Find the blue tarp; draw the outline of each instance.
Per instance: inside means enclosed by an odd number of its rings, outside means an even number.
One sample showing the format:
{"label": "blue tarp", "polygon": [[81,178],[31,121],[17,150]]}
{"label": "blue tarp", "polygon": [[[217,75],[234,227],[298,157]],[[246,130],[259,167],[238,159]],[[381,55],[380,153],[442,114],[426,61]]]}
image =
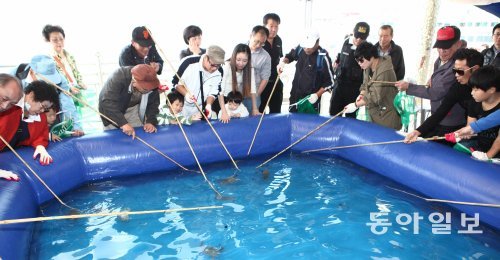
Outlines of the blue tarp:
{"label": "blue tarp", "polygon": [[[427,197],[451,200],[500,204],[499,179],[500,166],[473,160],[469,156],[439,144],[427,142],[420,142],[412,145],[398,144],[364,147],[325,152],[327,156],[339,156],[376,172],[420,192]],[[161,172],[179,168],[177,166],[143,144],[126,136],[119,129],[95,135],[68,139],[60,143],[51,144],[48,149],[55,162],[49,166],[41,166],[31,159],[33,148],[19,149],[19,153],[28,161],[31,166],[58,195],[89,182],[122,176]],[[38,205],[54,198],[11,152],[0,153],[0,165],[2,169],[12,170],[20,175],[21,182],[11,182],[0,180],[0,220],[38,216]],[[324,147],[397,140],[403,138],[393,130],[362,121],[343,118],[338,118],[294,147],[293,152]],[[293,114],[265,116],[252,151],[252,155],[266,155],[271,157],[328,119],[315,115]],[[181,164],[192,169],[196,168],[194,160],[178,126],[168,126],[160,128],[157,134],[148,134],[137,128],[139,136]],[[235,159],[244,160],[258,122],[258,117],[234,120],[227,124],[214,123],[215,128]],[[184,128],[202,164],[227,161],[227,167],[233,167],[227,155],[206,123],[198,123]],[[34,224],[0,225],[0,256],[4,259],[28,259]],[[500,209],[474,206],[452,205],[458,209],[469,214],[479,213],[481,221],[500,230]]]}

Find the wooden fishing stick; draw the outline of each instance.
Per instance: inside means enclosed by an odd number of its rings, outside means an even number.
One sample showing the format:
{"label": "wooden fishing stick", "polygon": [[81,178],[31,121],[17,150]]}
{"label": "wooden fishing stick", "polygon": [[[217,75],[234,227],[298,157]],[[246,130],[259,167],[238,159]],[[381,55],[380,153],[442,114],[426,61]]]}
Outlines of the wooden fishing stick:
{"label": "wooden fishing stick", "polygon": [[[194,102],[195,105],[203,117],[207,122],[212,131],[215,135],[221,144],[223,148],[229,157],[233,164],[237,170],[240,170],[230,153],[221,139],[217,132],[214,128],[210,121],[207,117],[202,109],[197,103],[198,102]],[[168,63],[175,75],[181,83],[185,88],[188,94],[192,95],[192,94],[187,86],[183,80],[177,73],[177,72],[170,61],[161,48],[156,42],[152,36],[152,34],[149,28],[145,27],[151,37],[152,40],[156,47],[160,52],[167,63]]]}
{"label": "wooden fishing stick", "polygon": [[0,135],[0,138],[2,141],[14,154],[33,174],[42,184],[56,199],[58,201],[64,206],[68,207],[70,209],[78,211],[79,210],[70,206],[69,206],[62,201],[57,195],[44,181],[29,165],[13,148],[3,137],[4,136]]}
{"label": "wooden fishing stick", "polygon": [[479,203],[473,202],[456,201],[452,200],[435,199],[422,197],[412,193],[395,188],[389,186],[385,186],[387,187],[394,190],[413,196],[424,200],[428,202],[434,202],[447,203],[454,204],[467,205],[474,206],[489,207],[500,208],[500,204]]}
{"label": "wooden fishing stick", "polygon": [[213,185],[208,179],[199,161],[195,152],[183,128],[182,124],[176,114],[172,107],[170,100],[166,97],[167,102],[170,110],[176,119],[178,125],[186,141],[195,160],[199,168],[201,173],[206,181],[214,192],[216,193],[218,198],[222,198],[222,195],[217,191]]}
{"label": "wooden fishing stick", "polygon": [[371,83],[375,83],[388,84],[394,84],[397,82],[383,81],[371,81]]}
{"label": "wooden fishing stick", "polygon": [[343,114],[346,109],[345,107],[343,110],[338,113],[334,116],[330,118],[323,123],[318,126],[296,141],[278,153],[263,163],[256,167],[257,168],[259,168],[278,156],[289,149],[305,139],[306,138],[330,122],[334,119]]}
{"label": "wooden fishing stick", "polygon": [[265,113],[265,108],[268,107],[269,104],[278,82],[280,78],[280,73],[278,73],[278,76],[277,76],[273,87],[269,97],[264,108],[264,109],[263,113],[262,113],[257,127],[254,133],[253,138],[251,144],[247,153],[247,157],[250,153],[252,148],[262,121]]}
{"label": "wooden fishing stick", "polygon": [[[42,79],[46,82],[55,87],[61,91],[65,94],[75,99],[83,104],[110,122],[114,125],[119,128],[120,126],[113,120],[107,116],[103,114],[96,109],[91,106],[85,101],[75,96],[71,93],[58,86],[42,75],[36,73],[36,76],[41,78]],[[138,136],[134,137],[136,139],[144,144],[161,155],[175,164],[181,168],[186,171],[193,171],[186,168],[165,154]]]}
{"label": "wooden fishing stick", "polygon": [[72,215],[67,215],[46,217],[24,218],[20,219],[0,220],[0,225],[33,222],[37,222],[55,220],[75,219],[92,217],[109,216],[134,215],[138,215],[160,213],[166,213],[188,211],[200,210],[215,209],[219,209],[224,207],[222,206],[204,206],[202,207],[187,208],[183,208],[160,210],[138,211],[109,212],[104,212],[88,214]]}
{"label": "wooden fishing stick", "polygon": [[[406,140],[396,140],[394,141],[390,141],[380,142],[370,143],[351,145],[344,146],[330,147],[317,149],[307,150],[302,152],[302,153],[319,152],[319,151],[334,150],[360,147],[369,146],[379,145],[390,144],[401,143],[405,141]],[[444,137],[438,137],[437,136],[433,137],[420,139],[415,140],[417,141],[432,140],[441,140],[446,138]]]}

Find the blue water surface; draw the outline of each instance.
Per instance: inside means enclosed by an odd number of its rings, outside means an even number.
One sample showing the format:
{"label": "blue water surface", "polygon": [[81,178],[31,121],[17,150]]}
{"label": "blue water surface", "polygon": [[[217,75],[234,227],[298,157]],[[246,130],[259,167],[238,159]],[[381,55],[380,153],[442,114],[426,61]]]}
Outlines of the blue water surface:
{"label": "blue water surface", "polygon": [[[240,172],[236,172],[228,162],[203,167],[209,179],[224,197],[219,200],[200,174],[184,172],[174,172],[142,175],[90,184],[62,197],[66,203],[86,213],[151,210],[218,205],[223,205],[222,209],[114,217],[94,217],[75,220],[47,221],[37,225],[31,248],[31,258],[36,259],[274,259],[280,258],[331,259],[335,258],[354,259],[364,258],[381,259],[391,258],[398,259],[500,259],[500,234],[484,225],[474,229],[481,230],[483,234],[458,234],[458,230],[463,230],[460,213],[443,204],[430,203],[387,187],[412,191],[359,166],[334,158],[289,155],[277,158],[262,168],[255,168],[263,159],[239,161]],[[451,234],[434,235],[428,218],[431,213],[451,213]],[[385,217],[391,225],[384,234],[376,235],[370,228],[370,213],[388,213]],[[42,215],[47,216],[70,214],[68,209],[53,201],[42,207]],[[395,219],[403,213],[424,217],[417,223],[413,221],[407,225],[400,224]],[[409,220],[401,217],[400,222]]]}

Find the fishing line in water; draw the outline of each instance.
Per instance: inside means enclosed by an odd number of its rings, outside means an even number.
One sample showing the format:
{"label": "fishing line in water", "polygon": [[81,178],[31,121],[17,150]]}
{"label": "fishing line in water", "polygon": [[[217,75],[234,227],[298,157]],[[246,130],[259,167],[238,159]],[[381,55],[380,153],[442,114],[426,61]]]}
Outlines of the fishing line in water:
{"label": "fishing line in water", "polygon": [[467,205],[474,206],[487,207],[500,208],[500,204],[481,203],[477,202],[469,202],[450,200],[438,199],[426,198],[406,191],[391,187],[386,185],[386,187],[414,197],[424,200],[428,202],[432,202],[447,203],[454,204]]}

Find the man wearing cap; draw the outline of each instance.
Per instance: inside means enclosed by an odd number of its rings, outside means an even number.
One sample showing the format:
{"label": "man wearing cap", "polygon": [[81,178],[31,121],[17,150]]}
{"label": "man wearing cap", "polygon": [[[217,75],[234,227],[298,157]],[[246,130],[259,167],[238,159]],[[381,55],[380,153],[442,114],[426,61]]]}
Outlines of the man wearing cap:
{"label": "man wearing cap", "polygon": [[[354,52],[359,45],[366,40],[369,35],[370,27],[366,22],[358,22],[355,26],[353,32],[353,36],[349,37],[345,40],[340,53],[338,54],[335,62],[337,87],[335,89],[330,101],[330,115],[335,115],[343,111],[345,106],[354,101],[361,94],[359,89],[363,81],[363,71],[355,59]],[[346,117],[356,118],[356,113],[346,113]]]}
{"label": "man wearing cap", "polygon": [[[271,56],[271,72],[268,83],[261,94],[261,99],[260,112],[264,112],[266,104],[269,98],[271,99],[269,102],[269,113],[280,113],[283,99],[283,83],[277,79],[278,74],[277,67],[280,62],[281,56],[283,58],[282,41],[279,35],[277,35],[280,23],[280,17],[274,13],[268,13],[263,18],[263,25],[269,30],[269,34],[263,48]],[[272,97],[270,97],[271,91],[276,83],[276,86]],[[279,82],[275,83],[276,79]]]}
{"label": "man wearing cap", "polygon": [[156,132],[157,118],[156,116],[159,112],[159,106],[160,102],[158,88],[160,84],[153,66],[145,64],[140,64],[133,67],[132,66],[122,67],[118,69],[108,78],[101,91],[99,97],[99,112],[113,120],[117,125],[101,117],[106,130],[120,127],[124,133],[135,138],[135,132],[134,127],[143,126],[144,131],[148,133],[152,133]]}
{"label": "man wearing cap", "polygon": [[379,41],[374,46],[378,48],[379,54],[381,57],[389,55],[391,58],[397,80],[403,80],[405,73],[405,68],[403,52],[401,47],[395,44],[393,40],[393,29],[391,25],[382,25],[379,30]]}
{"label": "man wearing cap", "polygon": [[263,92],[267,85],[271,74],[271,57],[267,51],[263,47],[269,35],[269,31],[265,26],[258,25],[253,27],[248,45],[251,51],[251,59],[252,65],[254,72],[255,85],[257,89],[257,94],[256,99],[258,108],[263,110],[255,111],[250,112],[252,115],[256,115],[263,111],[264,107],[260,106],[261,102],[260,96]]}
{"label": "man wearing cap", "polygon": [[[399,80],[395,85],[401,91],[407,91],[407,94],[423,98],[430,99],[431,103],[431,112],[434,114],[440,106],[443,99],[450,89],[456,82],[455,74],[453,71],[455,60],[454,55],[461,45],[460,36],[460,30],[454,26],[446,26],[439,29],[437,33],[437,38],[433,47],[438,49],[439,56],[434,65],[434,71],[429,81],[429,85],[418,85]],[[448,114],[439,123],[432,131],[421,137],[439,136],[443,136],[447,133],[452,132],[466,124],[465,110],[459,104],[455,104]]]}
{"label": "man wearing cap", "polygon": [[152,37],[149,32],[145,26],[141,26],[135,28],[132,33],[132,38],[131,45],[126,46],[122,51],[120,55],[119,62],[119,66],[134,66],[140,64],[150,64],[155,70],[158,75],[160,75],[162,71],[163,64],[164,62],[158,53],[154,44]]}
{"label": "man wearing cap", "polygon": [[[208,47],[206,53],[200,56],[190,56],[185,58],[173,78],[172,83],[176,90],[181,94],[185,96],[185,104],[182,112],[184,117],[189,118],[199,112],[195,102],[205,113],[207,118],[211,119],[212,109],[212,105],[220,91],[220,85],[222,77],[222,71],[221,66],[224,62],[225,51],[220,47],[213,45]],[[181,79],[179,81],[178,75]]]}
{"label": "man wearing cap", "polygon": [[[310,95],[308,100],[313,106],[316,111],[319,112],[320,99],[326,88],[333,84],[333,77],[331,63],[331,59],[326,51],[319,46],[320,35],[316,30],[312,29],[307,31],[299,46],[289,52],[282,61],[285,63],[289,63],[297,60],[295,73],[290,94],[290,104],[294,104],[309,95]],[[290,106],[290,112],[298,112],[297,106]]]}

